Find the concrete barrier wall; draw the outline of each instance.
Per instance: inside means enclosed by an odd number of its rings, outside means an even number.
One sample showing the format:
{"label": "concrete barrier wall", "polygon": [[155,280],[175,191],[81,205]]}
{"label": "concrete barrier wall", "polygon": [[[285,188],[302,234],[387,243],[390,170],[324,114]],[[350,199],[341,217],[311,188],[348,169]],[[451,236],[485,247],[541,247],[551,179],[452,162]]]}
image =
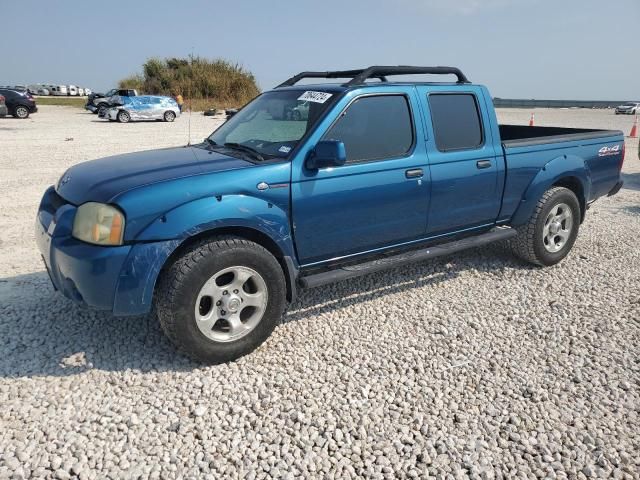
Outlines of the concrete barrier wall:
{"label": "concrete barrier wall", "polygon": [[568,100],[556,100],[510,99],[494,98],[493,101],[495,107],[506,108],[614,108],[619,105],[626,103],[628,101],[590,101]]}

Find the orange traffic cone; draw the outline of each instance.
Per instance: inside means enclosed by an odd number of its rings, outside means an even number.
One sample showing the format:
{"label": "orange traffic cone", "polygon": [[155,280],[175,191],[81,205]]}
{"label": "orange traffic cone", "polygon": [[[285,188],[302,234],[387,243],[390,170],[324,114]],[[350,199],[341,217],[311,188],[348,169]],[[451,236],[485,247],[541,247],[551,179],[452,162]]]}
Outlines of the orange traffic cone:
{"label": "orange traffic cone", "polygon": [[534,114],[532,111],[529,123],[529,126],[532,127],[534,126]]}
{"label": "orange traffic cone", "polygon": [[638,136],[638,117],[636,116],[631,130],[629,136],[631,138],[637,138]]}

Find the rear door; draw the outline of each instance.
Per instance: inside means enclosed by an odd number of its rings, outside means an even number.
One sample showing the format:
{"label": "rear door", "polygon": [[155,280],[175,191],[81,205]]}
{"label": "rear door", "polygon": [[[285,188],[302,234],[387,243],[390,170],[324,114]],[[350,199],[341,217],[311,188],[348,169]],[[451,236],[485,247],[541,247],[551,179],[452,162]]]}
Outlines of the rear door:
{"label": "rear door", "polygon": [[499,213],[504,177],[504,163],[501,149],[496,149],[484,96],[482,87],[470,86],[460,87],[427,85],[417,87],[424,113],[428,139],[427,146],[431,179],[431,195],[429,208],[427,232],[429,236],[444,234],[483,226],[494,223]]}
{"label": "rear door", "polygon": [[304,164],[304,152],[296,158],[292,173],[292,209],[295,239],[300,264],[308,265],[354,254],[363,253],[423,237],[426,229],[428,201],[428,175],[424,145],[424,133],[414,88],[410,86],[369,88],[365,94],[349,94],[333,107],[339,114],[332,123],[323,122],[308,143],[310,149],[320,140],[340,140],[344,142],[348,160],[344,166],[309,170]]}

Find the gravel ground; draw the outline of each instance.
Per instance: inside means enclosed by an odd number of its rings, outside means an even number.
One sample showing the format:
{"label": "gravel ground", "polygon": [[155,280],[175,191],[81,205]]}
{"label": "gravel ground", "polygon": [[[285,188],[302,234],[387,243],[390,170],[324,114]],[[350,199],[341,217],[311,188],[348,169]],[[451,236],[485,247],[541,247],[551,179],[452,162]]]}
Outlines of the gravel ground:
{"label": "gravel ground", "polygon": [[[626,186],[619,195],[598,201],[589,212],[572,254],[562,264],[546,269],[531,268],[492,247],[305,292],[267,343],[249,356],[230,364],[204,368],[175,353],[152,318],[119,318],[80,309],[53,291],[41,264],[31,230],[40,195],[70,165],[109,154],[184,144],[187,138],[187,116],[174,123],[110,124],[74,108],[45,106],[28,121],[0,118],[0,478],[199,478],[467,478],[640,478],[640,351],[640,168],[636,140],[627,141]],[[631,129],[632,118],[595,110],[536,110],[536,124]],[[194,113],[191,128],[193,140],[201,140],[218,121]],[[498,113],[504,123],[527,123],[530,111],[505,109]]]}

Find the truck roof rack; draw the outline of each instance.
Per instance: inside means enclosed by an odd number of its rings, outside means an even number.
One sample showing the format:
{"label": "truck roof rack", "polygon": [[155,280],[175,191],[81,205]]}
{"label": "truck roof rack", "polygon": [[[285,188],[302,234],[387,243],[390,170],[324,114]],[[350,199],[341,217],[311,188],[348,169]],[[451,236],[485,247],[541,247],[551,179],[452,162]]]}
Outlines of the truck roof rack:
{"label": "truck roof rack", "polygon": [[300,80],[306,78],[352,78],[344,86],[362,85],[368,78],[377,78],[384,82],[388,81],[386,76],[395,75],[429,74],[444,75],[452,74],[457,76],[457,83],[470,83],[461,70],[455,67],[438,66],[432,67],[400,66],[372,66],[365,69],[317,72],[311,71],[302,72],[290,78],[276,87],[277,88],[295,85]]}

